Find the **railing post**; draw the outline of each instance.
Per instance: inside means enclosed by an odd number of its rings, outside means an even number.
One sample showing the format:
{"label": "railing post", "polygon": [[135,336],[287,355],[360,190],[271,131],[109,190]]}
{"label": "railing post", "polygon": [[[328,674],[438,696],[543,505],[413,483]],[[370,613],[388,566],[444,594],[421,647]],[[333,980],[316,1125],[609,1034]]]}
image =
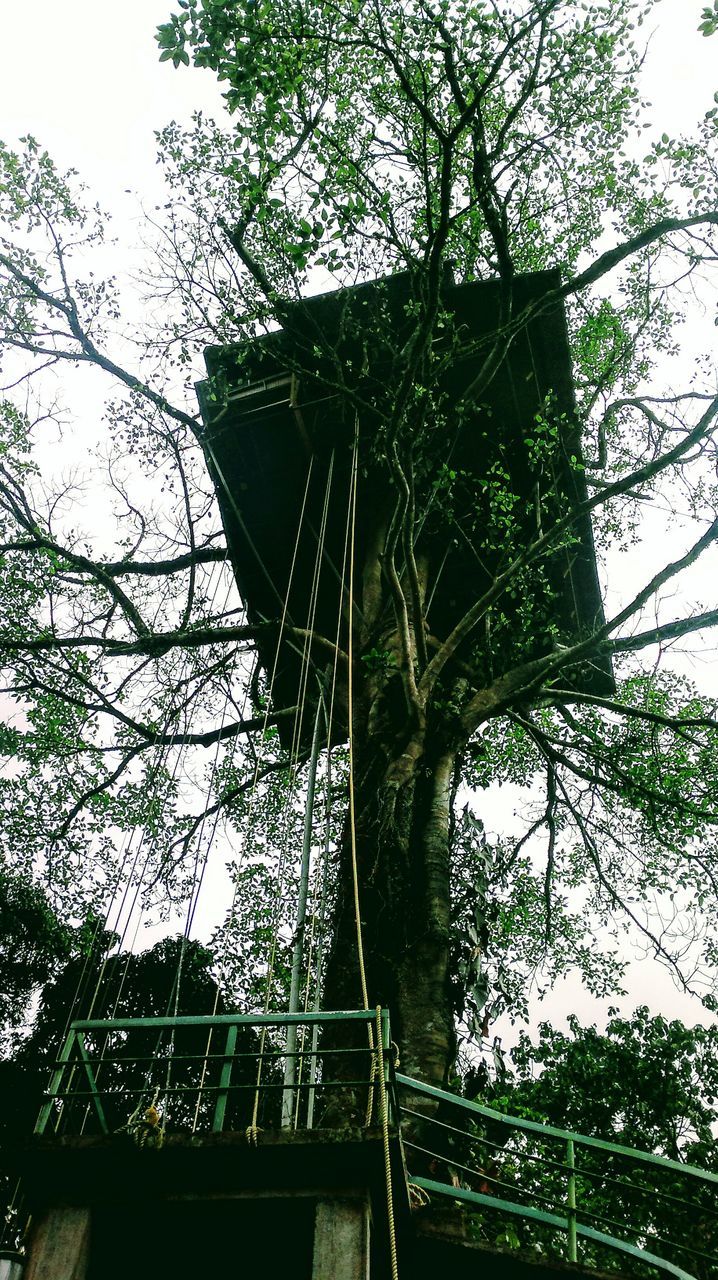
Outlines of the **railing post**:
{"label": "railing post", "polygon": [[566,1162],[568,1170],[567,1191],[568,1244],[568,1256],[571,1263],[577,1263],[576,1200],[575,1156],[573,1139],[569,1138],[566,1145]]}
{"label": "railing post", "polygon": [[71,1028],[63,1045],[57,1061],[57,1067],[52,1076],[48,1091],[47,1099],[40,1111],[34,1130],[35,1134],[43,1134],[51,1114],[56,1096],[60,1090],[66,1066],[68,1065],[76,1036],[75,1030]]}
{"label": "railing post", "polygon": [[309,1084],[307,1100],[306,1129],[313,1129],[317,1073],[317,1065],[319,1034],[319,1023],[313,1023],[312,1030],[310,1056]]}
{"label": "railing post", "polygon": [[233,1024],[228,1028],[224,1059],[222,1065],[219,1087],[217,1095],[213,1119],[212,1132],[221,1132],[223,1129],[234,1056],[238,1031],[237,1025]]}
{"label": "railing post", "polygon": [[381,1009],[381,1040],[385,1064],[384,1085],[386,1113],[389,1124],[395,1121],[393,1104],[392,1071],[390,1017],[388,1009]]}
{"label": "railing post", "polygon": [[79,1053],[84,1066],[102,1133],[106,1135],[109,1131],[100,1094],[87,1050],[85,1045],[83,1032],[79,1031],[76,1034]]}

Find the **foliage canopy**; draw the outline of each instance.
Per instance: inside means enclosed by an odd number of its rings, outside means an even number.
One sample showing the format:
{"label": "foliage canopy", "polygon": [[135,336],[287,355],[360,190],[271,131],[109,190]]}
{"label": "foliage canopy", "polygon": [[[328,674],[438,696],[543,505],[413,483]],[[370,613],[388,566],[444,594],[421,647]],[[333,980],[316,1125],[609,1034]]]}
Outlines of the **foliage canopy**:
{"label": "foliage canopy", "polygon": [[[134,900],[158,915],[181,909],[190,920],[217,824],[237,843],[235,898],[214,943],[218,964],[235,999],[282,998],[302,814],[302,758],[282,750],[266,678],[251,667],[257,633],[238,605],[212,487],[197,443],[203,429],[191,390],[204,344],[243,343],[294,323],[302,296],[406,270],[411,283],[410,336],[399,345],[388,330],[373,335],[391,354],[391,377],[369,408],[377,425],[360,463],[389,499],[372,558],[357,566],[368,625],[356,636],[357,735],[377,809],[359,813],[360,843],[380,831],[381,864],[392,877],[402,848],[424,887],[439,863],[444,877],[425,919],[442,1000],[474,1035],[503,1008],[521,1010],[531,978],[578,967],[598,992],[620,983],[625,922],[681,983],[715,1003],[716,922],[705,910],[718,881],[715,705],[670,664],[670,647],[716,624],[718,613],[692,604],[692,567],[718,537],[715,468],[716,377],[707,360],[678,388],[661,371],[671,365],[689,289],[701,291],[715,266],[718,211],[717,112],[711,104],[692,138],[641,137],[647,113],[637,88],[644,24],[655,5],[631,0],[578,6],[561,0],[515,0],[510,4],[184,0],[158,34],[162,60],[208,69],[226,87],[227,122],[198,117],[190,131],[171,123],[157,135],[169,196],[156,221],[155,263],[146,280],[139,351],[118,282],[88,265],[104,251],[104,221],[34,140],[0,150],[0,335],[6,352],[0,464],[0,643],[13,715],[0,743],[13,762],[2,782],[3,855],[23,872],[35,866],[70,913],[111,907],[111,927],[129,928]],[[494,679],[485,657],[488,633],[500,636],[512,595],[523,600],[572,528],[526,527],[500,464],[482,493],[481,520],[463,519],[475,496],[439,453],[445,417],[436,340],[448,327],[440,290],[448,266],[459,281],[498,280],[501,312],[493,340],[481,351],[462,411],[480,406],[528,315],[516,306],[516,277],[558,265],[562,279],[543,303],[566,305],[583,457],[572,457],[611,590],[605,619],[580,638],[548,637],[544,652]],[[433,587],[421,564],[423,520],[436,503],[445,538],[466,540],[480,560],[489,535],[503,553],[490,588],[451,629],[427,638],[424,607]],[[44,452],[54,424],[68,430],[50,379],[63,366],[99,371],[109,385],[90,503]],[[525,788],[518,827],[490,840],[460,814],[467,794],[499,783]],[[343,935],[345,765],[339,751],[328,802],[334,946]],[[335,333],[313,337],[344,412],[362,414],[358,383],[340,364]],[[611,656],[619,683],[614,698],[576,692],[568,673],[597,655]],[[531,426],[537,472],[546,461],[541,432],[556,437],[548,403]],[[646,571],[613,590],[620,558]],[[431,787],[442,831],[426,834]],[[279,927],[280,946],[273,975],[265,958]],[[402,968],[380,949],[371,963]],[[406,918],[395,935],[410,950]]]}

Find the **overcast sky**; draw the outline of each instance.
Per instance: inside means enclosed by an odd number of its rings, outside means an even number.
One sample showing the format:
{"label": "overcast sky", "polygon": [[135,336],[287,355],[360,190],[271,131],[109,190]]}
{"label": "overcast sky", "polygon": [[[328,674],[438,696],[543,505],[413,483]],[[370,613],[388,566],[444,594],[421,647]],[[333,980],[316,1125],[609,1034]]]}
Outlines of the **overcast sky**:
{"label": "overcast sky", "polygon": [[[153,30],[172,13],[172,0],[122,0],[121,4],[92,0],[0,0],[0,138],[12,145],[21,134],[32,133],[62,167],[74,166],[102,206],[113,211],[115,234],[130,242],[138,228],[140,198],[149,208],[160,192],[152,132],[174,118],[184,122],[196,108],[215,114],[221,111],[221,93],[211,73],[159,64]],[[662,0],[646,28],[654,31],[645,65],[643,82],[645,95],[653,104],[649,137],[689,129],[712,104],[718,84],[718,36],[707,40],[697,32],[703,0]],[[652,965],[636,971],[629,1007],[644,999],[656,1006],[656,974]],[[666,1007],[692,1021],[701,1011],[669,990]],[[580,1001],[586,1014],[596,1011],[569,982],[558,1004],[566,1011]],[[662,973],[658,980],[665,990],[670,980]]]}
{"label": "overcast sky", "polygon": [[[153,131],[172,118],[186,119],[194,108],[219,111],[222,101],[212,73],[160,64],[153,31],[177,6],[170,0],[122,0],[121,5],[102,0],[0,0],[0,136],[7,142],[31,131],[62,165],[74,165],[104,203],[116,209],[127,187],[147,194],[155,184]],[[662,0],[645,29],[654,31],[646,64],[644,80],[646,95],[654,104],[653,121],[656,134],[687,128],[712,105],[712,94],[718,87],[718,38],[706,39],[697,32],[703,0]]]}

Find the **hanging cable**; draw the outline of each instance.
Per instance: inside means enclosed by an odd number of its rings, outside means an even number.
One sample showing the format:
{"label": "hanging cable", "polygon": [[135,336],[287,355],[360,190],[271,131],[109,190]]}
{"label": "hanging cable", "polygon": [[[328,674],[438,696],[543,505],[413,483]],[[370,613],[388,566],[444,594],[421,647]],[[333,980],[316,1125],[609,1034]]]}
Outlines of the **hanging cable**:
{"label": "hanging cable", "polygon": [[349,759],[349,818],[352,878],[356,941],[363,1010],[369,1009],[360,907],[356,831],[355,788],[353,734],[353,643],[354,621],[354,569],[356,530],[356,509],[358,466],[358,413],[355,417],[355,432],[352,465],[350,550],[349,559],[349,616],[348,639],[348,737]]}
{"label": "hanging cable", "polygon": [[[324,852],[319,911],[320,919],[320,940],[317,948],[315,989],[313,1012],[319,1012],[321,1000],[321,986],[325,924],[328,893],[328,874],[331,837],[331,749],[344,597],[346,589],[352,510],[352,496],[355,479],[354,468],[352,465],[347,498],[347,514],[345,523],[334,654],[328,712],[325,704],[327,755],[325,781],[325,829]],[[319,1024],[313,1023],[310,1056],[310,1085],[308,1094],[307,1127],[312,1128],[314,1108],[318,1058]],[[308,1008],[309,992],[309,974],[308,970],[305,1009]],[[311,926],[314,932],[315,915]],[[350,615],[350,628],[353,623]]]}
{"label": "hanging cable", "polygon": [[[313,466],[313,457],[309,464],[293,552],[285,597],[282,602],[282,612],[279,631],[271,675],[262,735],[264,742],[268,720],[271,710],[273,689],[281,645],[288,612],[288,605],[301,537]],[[250,804],[254,812],[254,801],[260,768],[260,757],[257,755],[250,793]],[[178,965],[175,988],[175,1015],[178,1007],[182,958],[186,939],[184,937]],[[193,1128],[196,1127],[201,1096],[201,1088],[195,1110]],[[213,1012],[216,1012],[219,996],[219,987],[216,986]],[[212,1033],[210,1029],[205,1057],[210,1052]],[[168,1087],[171,1058],[171,1053],[168,1062],[166,1087]],[[233,898],[232,911],[236,902],[236,884]],[[245,695],[245,703],[251,685],[249,681]],[[216,831],[218,813],[213,827]],[[203,1080],[207,1072],[203,1065]]]}
{"label": "hanging cable", "polygon": [[[354,575],[356,532],[356,512],[358,477],[359,412],[355,416],[354,445],[352,463],[350,548],[349,555],[349,616],[348,639],[348,678],[347,699],[349,763],[349,821],[353,896],[357,953],[363,1009],[368,1012],[369,1005],[361,917],[356,830],[355,783],[353,733],[353,644],[354,622]],[[372,1117],[374,1089],[373,1085],[376,1066],[375,1044],[372,1024],[367,1023],[367,1035],[370,1053],[370,1075],[365,1118],[365,1125],[369,1127]]]}
{"label": "hanging cable", "polygon": [[[287,814],[296,782],[298,759],[306,697],[306,691],[310,659],[311,640],[314,628],[328,516],[333,470],[334,455],[332,451],[327,477],[320,530],[317,545],[308,610],[306,634],[301,660],[298,708],[294,723],[292,740],[290,777],[285,809]],[[276,879],[277,885],[276,904],[272,928],[272,941],[265,982],[264,1014],[268,1012],[277,950],[281,904],[281,895],[279,888],[283,879],[289,830],[285,824],[285,837],[277,868]],[[267,1029],[263,1026],[261,1030],[252,1118],[247,1130],[250,1140],[255,1141],[258,1130],[257,1124]]]}
{"label": "hanging cable", "polygon": [[[304,1007],[306,1013],[309,1003],[311,964],[311,950],[314,944],[318,918],[318,937],[314,962],[316,976],[313,1012],[318,1013],[320,1008],[321,982],[328,887],[328,875],[331,838],[331,791],[332,781],[330,724],[325,707],[327,747],[327,757],[324,783],[325,789],[325,821],[323,859],[318,865],[318,872],[321,871],[319,893],[314,895],[319,899],[319,911],[313,913]],[[317,1069],[317,1057],[319,1026],[316,1021],[312,1026],[310,1054],[310,1073],[307,1106],[306,1127],[312,1129]],[[303,1064],[303,1056],[300,1062],[300,1081]],[[299,1092],[297,1098],[297,1110],[299,1105]]]}
{"label": "hanging cable", "polygon": [[[192,1125],[192,1133],[196,1132],[199,1118],[203,1089],[205,1084],[208,1067],[208,1061],[212,1046],[213,1028],[210,1027],[203,1056],[202,1065]],[[205,870],[207,863],[210,849],[212,845],[219,821],[220,809],[218,808],[214,816],[214,822],[205,859]],[[240,714],[243,718],[248,700],[254,672],[246,682],[244,697]],[[219,983],[215,981],[215,990],[211,1014],[212,1018],[216,1015],[219,1003],[220,993]],[[232,763],[236,744],[236,738],[230,753],[230,763]],[[255,657],[255,667],[259,662],[259,658]],[[195,915],[192,911],[192,921]],[[195,906],[198,899],[197,895]]]}
{"label": "hanging cable", "polygon": [[[168,1012],[172,1003],[172,1016],[178,1017],[182,974],[186,950],[193,924],[195,914],[221,812],[219,807],[213,816],[213,822],[198,874],[202,836],[206,817],[206,811],[218,768],[221,740],[221,733],[217,739],[215,752],[207,788],[207,798],[201,824],[196,835],[197,851],[188,906],[187,916],[181,942],[173,990],[168,1001]],[[202,1093],[202,1087],[206,1073],[207,1057],[210,1051],[212,1032],[210,1028],[207,1046],[204,1057],[193,1122],[193,1132],[196,1128]],[[171,1033],[164,1089],[165,1095],[169,1096],[173,1056],[175,1047],[175,1030],[173,1026]],[[228,674],[227,690],[220,722],[220,731],[223,726],[229,705],[232,672]],[[240,717],[244,718],[249,697],[250,682],[246,682]],[[231,746],[229,758],[232,762],[237,743],[236,738]],[[215,1013],[220,990],[217,986],[215,993]],[[166,1110],[163,1114],[163,1127],[166,1122]]]}
{"label": "hanging cable", "polygon": [[[130,922],[135,911],[152,852],[151,842],[147,840],[147,849],[142,870],[136,882],[135,890],[125,923],[118,941],[118,957],[121,952],[129,930]],[[140,842],[117,913],[114,929],[119,929],[122,913],[126,905],[142,847],[140,834]],[[96,1004],[110,957],[105,955],[86,1017],[92,1017],[96,1010]],[[174,744],[173,736],[164,744],[153,765],[155,778],[168,758]],[[209,599],[209,609],[213,609],[220,583],[223,565],[221,564],[212,570],[208,589],[216,572],[216,578]],[[182,747],[176,753],[170,778],[170,783],[175,780],[181,762]],[[163,736],[167,733],[173,711],[171,701],[165,714]],[[223,611],[226,610],[233,583],[229,582],[225,596]],[[189,654],[184,655],[183,673],[187,672],[190,661]],[[116,1013],[124,979],[123,977],[115,1001],[114,1009]],[[136,927],[132,945],[136,939],[141,922],[141,916]],[[125,977],[129,964],[131,949],[125,962]],[[162,606],[158,606],[154,621],[156,623]],[[188,723],[185,717],[185,731]],[[109,924],[109,910],[106,923]]]}
{"label": "hanging cable", "polygon": [[[308,494],[312,471],[312,461],[310,460],[305,487],[296,538],[292,558],[286,596],[283,605],[281,620],[270,683],[270,691],[265,716],[265,729],[271,709],[271,697],[283,633],[287,616],[287,605],[294,572]],[[198,877],[198,872],[200,856],[198,842],[198,848],[192,880],[188,912],[188,918],[183,936],[173,990],[175,1015],[178,1011],[179,1001],[182,963],[188,935],[196,907],[199,891],[207,864],[208,850],[205,857]],[[251,791],[255,794],[261,762],[257,757]],[[142,881],[144,876],[140,876],[133,903],[128,916],[127,925],[132,915]],[[169,1088],[169,1074],[171,1070],[171,1051],[167,1066],[167,1078],[165,1082],[165,1088]],[[218,739],[213,768],[213,777],[216,769],[220,743]],[[223,713],[223,724],[229,697],[228,690]],[[219,995],[218,986],[215,993],[215,1011]],[[213,833],[217,826],[219,814],[216,814]],[[204,823],[201,823],[198,841],[201,837]],[[139,929],[141,921],[138,921],[136,933]],[[245,700],[248,695],[249,684]],[[234,897],[236,898],[236,888]],[[178,764],[179,755],[176,764]]]}
{"label": "hanging cable", "polygon": [[[115,959],[119,959],[125,946],[131,920],[135,910],[152,853],[152,846],[149,840],[142,870],[137,878],[133,898],[118,943],[118,952]],[[123,969],[113,1003],[110,1017],[116,1017],[143,918],[141,910],[126,954]],[[88,1016],[93,1016],[101,990],[110,957],[106,955],[98,974]],[[138,849],[117,914],[118,926],[128,895],[129,887],[133,880],[140,850]],[[155,761],[154,770],[156,774],[174,745],[171,737]],[[184,749],[180,746],[176,753],[170,780],[174,780],[178,772]],[[100,1073],[107,1049],[108,1039],[107,1035],[99,1055],[96,1078]],[[210,609],[213,606],[220,583],[218,578],[210,597]],[[226,609],[232,586],[230,582],[227,589],[223,609]],[[165,733],[172,714],[171,705],[166,712]],[[150,1063],[144,1088],[148,1088],[152,1068]],[[227,693],[222,715],[223,724],[228,703],[229,693]],[[83,1132],[90,1109],[88,1105],[81,1126]],[[192,888],[196,882],[197,867],[195,863]],[[215,755],[215,765],[220,744],[218,739]],[[186,670],[190,659],[186,655],[184,669]],[[109,924],[109,910],[105,920]],[[161,1039],[161,1035],[158,1039],[157,1050]],[[188,722],[185,718],[185,731]]]}
{"label": "hanging cable", "polygon": [[[290,1014],[298,1012],[301,969],[304,951],[306,920],[313,824],[313,812],[318,760],[321,742],[321,732],[322,718],[326,721],[323,681],[319,690],[307,780],[307,788],[294,942],[292,954],[288,1010]],[[297,1025],[292,1023],[287,1029],[286,1052],[282,1101],[282,1128],[291,1125],[293,1109],[293,1090],[296,1072]]]}

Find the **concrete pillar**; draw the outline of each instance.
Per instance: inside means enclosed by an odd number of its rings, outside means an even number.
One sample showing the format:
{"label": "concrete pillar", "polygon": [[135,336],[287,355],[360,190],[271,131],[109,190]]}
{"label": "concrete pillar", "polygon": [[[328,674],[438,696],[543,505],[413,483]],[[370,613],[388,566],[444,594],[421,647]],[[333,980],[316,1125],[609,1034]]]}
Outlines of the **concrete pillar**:
{"label": "concrete pillar", "polygon": [[368,1202],[364,1197],[346,1198],[337,1197],[327,1200],[320,1200],[316,1207],[313,1259],[312,1280],[369,1280],[370,1215]]}
{"label": "concrete pillar", "polygon": [[23,1261],[4,1252],[0,1252],[0,1280],[22,1280],[23,1272]]}
{"label": "concrete pillar", "polygon": [[39,1220],[33,1229],[23,1280],[86,1280],[89,1254],[90,1213],[88,1208],[63,1207],[50,1209]]}

